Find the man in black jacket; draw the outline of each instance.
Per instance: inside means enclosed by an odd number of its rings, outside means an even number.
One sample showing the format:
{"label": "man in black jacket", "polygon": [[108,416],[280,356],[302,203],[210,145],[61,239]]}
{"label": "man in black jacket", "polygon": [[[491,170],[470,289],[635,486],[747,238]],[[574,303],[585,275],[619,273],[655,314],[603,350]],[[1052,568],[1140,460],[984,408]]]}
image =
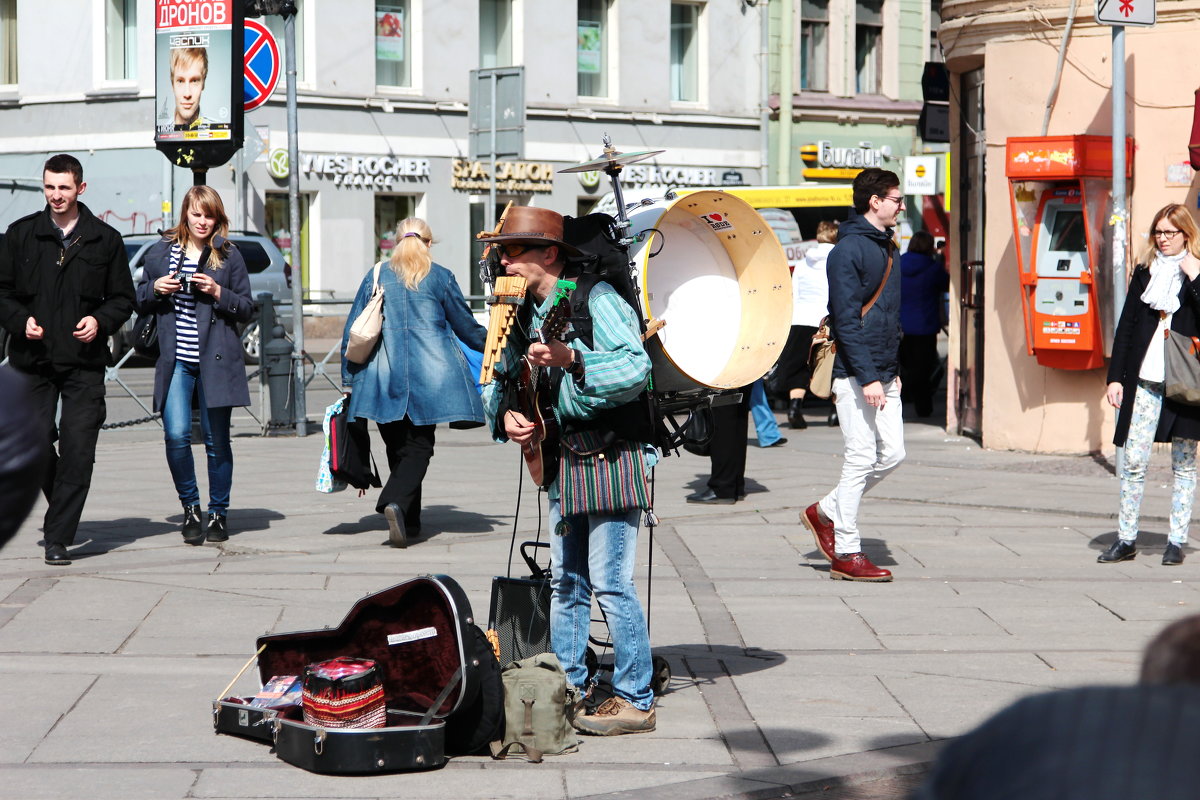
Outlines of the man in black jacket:
{"label": "man in black jacket", "polygon": [[[134,289],[120,233],[98,219],[77,199],[86,189],[79,160],[63,153],[45,162],[42,181],[47,207],[10,225],[0,251],[0,324],[10,333],[9,354],[11,365],[28,376],[36,415],[49,430],[49,461],[42,487],[49,504],[44,521],[45,561],[54,565],[71,564],[66,547],[73,543],[91,482],[98,433],[105,418],[104,369],[112,361],[106,339],[123,325],[133,311]],[[63,406],[57,427],[53,424],[60,399]]]}
{"label": "man in black jacket", "polygon": [[897,176],[889,171],[868,167],[852,182],[856,215],[838,227],[838,242],[827,258],[830,324],[837,347],[832,387],[844,442],[844,458],[840,481],[829,494],[800,513],[802,523],[812,531],[822,555],[831,562],[831,579],[890,582],[892,573],[873,564],[862,551],[857,521],[861,497],[905,458],[898,358],[900,335],[900,275],[890,273],[894,255],[893,229],[904,203]]}

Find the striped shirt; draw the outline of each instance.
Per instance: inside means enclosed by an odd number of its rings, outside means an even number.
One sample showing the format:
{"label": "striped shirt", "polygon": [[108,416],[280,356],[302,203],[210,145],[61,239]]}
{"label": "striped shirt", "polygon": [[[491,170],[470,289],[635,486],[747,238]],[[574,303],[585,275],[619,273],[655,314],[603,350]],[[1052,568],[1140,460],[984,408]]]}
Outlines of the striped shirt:
{"label": "striped shirt", "polygon": [[[625,404],[635,399],[648,384],[652,364],[643,346],[635,313],[606,282],[594,285],[587,303],[593,323],[593,346],[590,350],[578,338],[570,343],[585,368],[582,381],[564,374],[556,402],[555,413],[560,420],[586,420],[595,417],[598,412]],[[516,379],[520,357],[526,353],[530,339],[526,331],[519,330],[519,322],[514,325],[505,348],[495,367],[496,380],[484,388],[483,401],[495,441],[507,441],[503,422],[504,382]],[[530,328],[536,332],[551,307],[549,298],[535,309]],[[649,467],[655,461],[653,448],[645,442]]]}
{"label": "striped shirt", "polygon": [[[175,315],[176,341],[176,360],[191,363],[199,363],[199,347],[195,297],[192,292],[182,290],[172,295]],[[189,277],[196,273],[198,266],[197,262],[185,257],[181,265],[181,271]],[[179,244],[172,247],[172,263],[179,263]]]}

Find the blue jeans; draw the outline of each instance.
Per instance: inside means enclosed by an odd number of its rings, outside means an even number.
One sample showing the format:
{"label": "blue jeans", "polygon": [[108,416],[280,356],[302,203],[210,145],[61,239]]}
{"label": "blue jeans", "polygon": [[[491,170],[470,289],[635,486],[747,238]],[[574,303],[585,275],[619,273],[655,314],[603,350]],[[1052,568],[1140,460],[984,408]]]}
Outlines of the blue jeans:
{"label": "blue jeans", "polygon": [[750,395],[750,412],[755,425],[759,447],[769,447],[782,438],[774,413],[770,407],[766,394],[763,379],[758,379],[752,385]]}
{"label": "blue jeans", "polygon": [[209,512],[225,516],[228,508],[233,472],[233,459],[230,438],[231,407],[207,408],[198,364],[176,361],[162,411],[167,460],[180,501],[185,506],[198,505],[200,501],[191,446],[191,414],[193,393],[198,393],[199,416],[207,457],[209,484]]}
{"label": "blue jeans", "polygon": [[[651,654],[647,626],[633,581],[637,536],[642,511],[634,510],[621,516],[579,515],[566,518],[571,530],[564,535],[551,534],[551,643],[571,685],[585,690],[588,679],[585,657],[592,620],[591,598],[594,594],[605,617],[614,652],[613,692],[643,711],[653,706]],[[556,531],[561,517],[559,500],[550,500],[549,523],[550,531]]]}

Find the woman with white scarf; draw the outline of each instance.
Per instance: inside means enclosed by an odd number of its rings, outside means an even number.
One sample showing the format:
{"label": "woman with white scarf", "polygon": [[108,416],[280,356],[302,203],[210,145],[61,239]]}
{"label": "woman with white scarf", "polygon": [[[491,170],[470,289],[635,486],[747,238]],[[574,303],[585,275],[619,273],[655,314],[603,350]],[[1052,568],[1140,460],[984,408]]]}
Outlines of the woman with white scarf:
{"label": "woman with white scarf", "polygon": [[1136,557],[1139,511],[1153,442],[1170,442],[1174,480],[1168,540],[1161,563],[1176,566],[1183,561],[1196,484],[1196,443],[1200,436],[1200,408],[1164,399],[1166,335],[1170,329],[1188,336],[1200,336],[1200,231],[1185,205],[1169,204],[1157,212],[1150,228],[1147,248],[1129,283],[1125,304],[1115,334],[1106,395],[1108,402],[1119,409],[1114,443],[1125,448],[1121,478],[1117,540],[1096,559],[1101,563],[1116,563]]}

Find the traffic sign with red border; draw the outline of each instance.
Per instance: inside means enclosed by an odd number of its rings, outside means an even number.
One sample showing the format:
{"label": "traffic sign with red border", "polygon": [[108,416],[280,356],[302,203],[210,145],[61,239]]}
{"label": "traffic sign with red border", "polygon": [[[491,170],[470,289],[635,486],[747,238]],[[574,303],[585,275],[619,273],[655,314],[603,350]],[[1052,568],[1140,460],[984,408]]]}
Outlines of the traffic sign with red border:
{"label": "traffic sign with red border", "polygon": [[262,24],[248,18],[245,22],[244,41],[244,110],[248,112],[264,104],[274,91],[281,73],[281,60],[278,46],[272,33]]}

